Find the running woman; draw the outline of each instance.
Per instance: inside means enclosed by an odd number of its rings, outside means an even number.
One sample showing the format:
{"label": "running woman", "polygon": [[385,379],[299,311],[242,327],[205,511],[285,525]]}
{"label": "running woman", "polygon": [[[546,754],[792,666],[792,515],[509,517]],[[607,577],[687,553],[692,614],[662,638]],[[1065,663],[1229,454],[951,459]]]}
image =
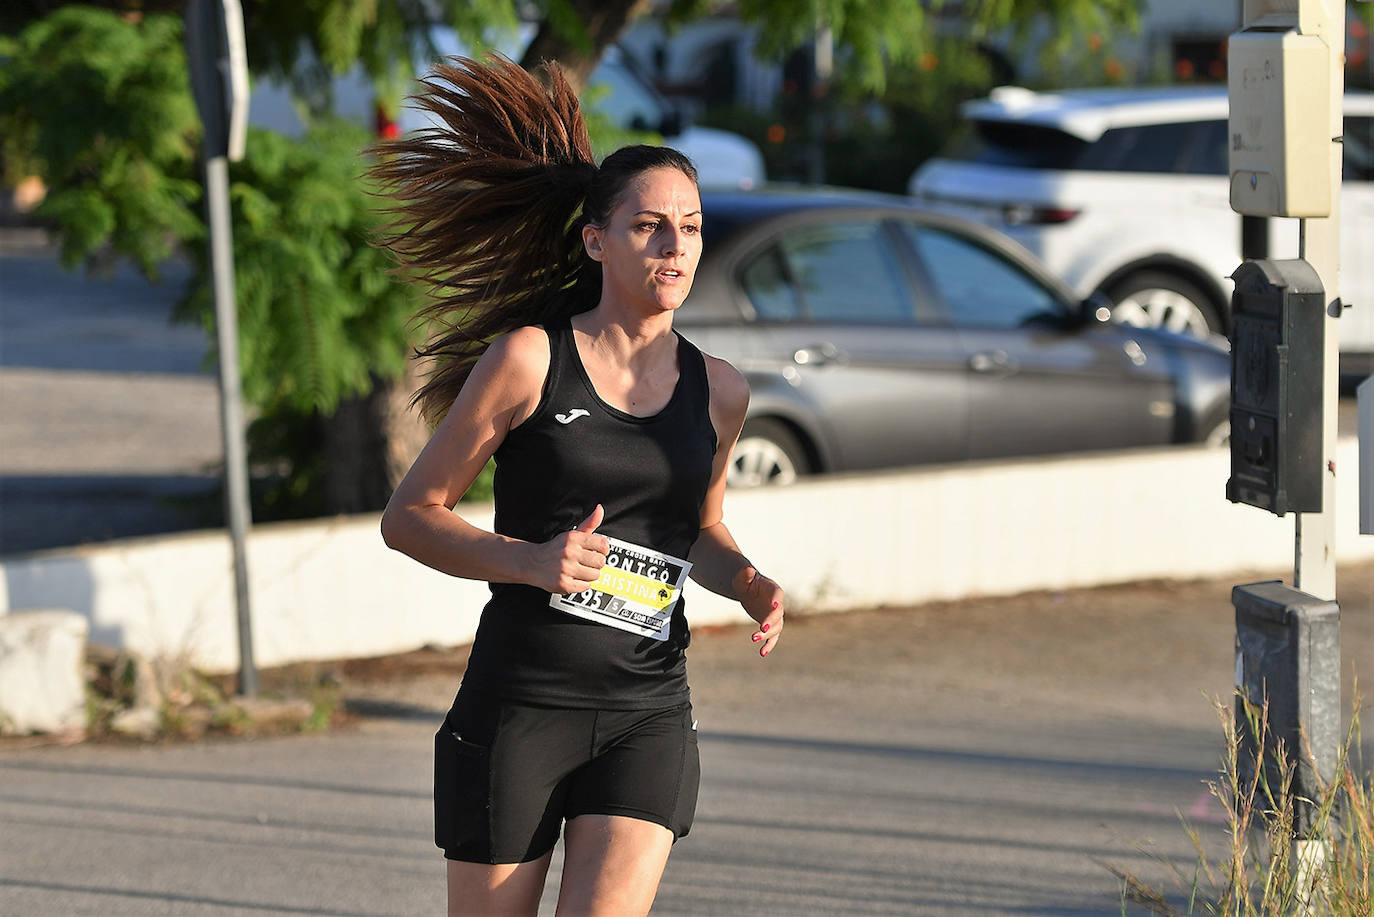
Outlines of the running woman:
{"label": "running woman", "polygon": [[[447,859],[449,914],[536,914],[559,831],[565,842],[558,913],[626,916],[649,912],[672,845],[692,826],[699,779],[698,751],[685,668],[689,632],[680,591],[683,571],[705,588],[738,601],[758,625],[751,639],[766,658],[783,630],[784,590],[749,563],[722,520],[726,470],[747,409],[748,385],[734,367],[702,353],[672,328],[674,313],[687,297],[700,256],[702,215],[695,170],[686,156],[666,148],[633,145],[595,163],[576,97],[555,64],[546,66],[547,88],[510,61],[452,59],[424,79],[418,101],[444,125],[382,146],[374,173],[394,196],[400,225],[384,244],[435,293],[421,317],[435,334],[421,352],[432,368],[415,401],[438,428],[394,494],[381,521],[386,544],[441,572],[491,583],[462,684],[435,741],[435,836]],[[481,531],[450,510],[494,455],[495,532]]]}

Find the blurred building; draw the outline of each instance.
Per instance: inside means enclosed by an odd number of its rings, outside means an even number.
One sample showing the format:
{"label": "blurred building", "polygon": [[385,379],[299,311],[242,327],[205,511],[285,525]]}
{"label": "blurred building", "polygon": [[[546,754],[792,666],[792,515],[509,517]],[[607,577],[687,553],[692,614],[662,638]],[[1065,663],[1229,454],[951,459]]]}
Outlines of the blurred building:
{"label": "blurred building", "polygon": [[[805,47],[787,59],[762,59],[757,55],[755,28],[725,13],[698,20],[668,33],[658,18],[647,15],[633,24],[619,42],[665,94],[696,110],[713,105],[738,105],[762,111],[772,105],[796,68],[809,65],[810,49]],[[1243,0],[1141,0],[1140,31],[1100,36],[1115,58],[1122,63],[1122,82],[1224,82],[1226,78],[1226,46],[1229,35],[1240,26]],[[1009,36],[990,41],[1000,82],[1037,83],[1039,41],[1023,51],[1013,50]],[[1371,87],[1371,31],[1347,4],[1347,80],[1350,86]],[[951,30],[959,28],[959,3],[945,5],[939,14]],[[1040,34],[1047,37],[1054,26],[1047,19]]]}

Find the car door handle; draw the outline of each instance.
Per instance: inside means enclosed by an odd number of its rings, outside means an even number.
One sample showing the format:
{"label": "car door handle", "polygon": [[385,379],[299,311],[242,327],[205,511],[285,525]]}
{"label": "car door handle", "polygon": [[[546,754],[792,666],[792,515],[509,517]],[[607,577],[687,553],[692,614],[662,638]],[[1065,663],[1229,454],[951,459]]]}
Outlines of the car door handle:
{"label": "car door handle", "polygon": [[793,362],[798,365],[813,366],[820,366],[835,362],[843,362],[844,356],[840,350],[831,343],[821,343],[803,347],[795,351],[793,355]]}
{"label": "car door handle", "polygon": [[1017,363],[1009,357],[1006,352],[998,350],[974,353],[969,360],[969,366],[975,372],[985,374],[1009,375],[1018,371],[1019,367]]}

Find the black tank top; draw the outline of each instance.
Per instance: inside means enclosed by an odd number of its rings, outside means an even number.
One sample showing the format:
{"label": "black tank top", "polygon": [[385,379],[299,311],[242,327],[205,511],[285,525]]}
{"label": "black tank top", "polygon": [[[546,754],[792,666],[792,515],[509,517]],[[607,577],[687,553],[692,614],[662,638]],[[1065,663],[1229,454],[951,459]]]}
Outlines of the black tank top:
{"label": "black tank top", "polygon": [[[531,542],[544,542],[579,525],[600,502],[606,515],[597,532],[685,559],[700,531],[700,509],[709,480],[717,440],[709,414],[709,391],[704,358],[696,348],[678,334],[678,382],[665,408],[650,417],[637,417],[610,406],[597,395],[579,356],[567,319],[546,328],[550,343],[550,366],[540,402],[530,417],[510,431],[495,455],[495,532]],[[473,644],[464,683],[509,699],[571,707],[642,709],[675,705],[688,699],[684,651],[690,639],[681,597],[672,617],[668,640],[659,641],[586,620],[549,607],[550,593],[523,584],[493,584]]]}

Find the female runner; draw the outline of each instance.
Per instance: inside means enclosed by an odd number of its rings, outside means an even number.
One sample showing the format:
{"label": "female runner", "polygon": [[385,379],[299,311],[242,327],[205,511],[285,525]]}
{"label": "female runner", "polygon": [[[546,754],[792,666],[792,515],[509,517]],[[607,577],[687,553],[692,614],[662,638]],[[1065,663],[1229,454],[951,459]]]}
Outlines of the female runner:
{"label": "female runner", "polygon": [[[535,914],[560,828],[565,844],[558,913],[626,915],[648,913],[674,840],[686,834],[693,818],[700,771],[683,654],[690,638],[678,586],[682,567],[705,588],[739,601],[758,626],[751,638],[765,657],[783,628],[784,591],[750,564],[722,521],[726,469],[747,409],[748,384],[729,364],[703,354],[673,330],[673,315],[689,293],[701,251],[701,207],[694,168],[683,155],[665,147],[629,146],[595,164],[576,98],[555,64],[547,67],[548,89],[511,62],[456,60],[433,71],[417,99],[445,125],[383,146],[374,172],[395,196],[401,225],[385,244],[434,288],[435,302],[420,314],[437,330],[423,351],[434,368],[415,398],[426,416],[442,421],[385,509],[381,527],[386,544],[442,572],[491,583],[461,688],[436,738],[435,795],[436,843],[446,852],[449,914]],[[496,461],[494,533],[473,527],[451,509],[493,455]]]}

